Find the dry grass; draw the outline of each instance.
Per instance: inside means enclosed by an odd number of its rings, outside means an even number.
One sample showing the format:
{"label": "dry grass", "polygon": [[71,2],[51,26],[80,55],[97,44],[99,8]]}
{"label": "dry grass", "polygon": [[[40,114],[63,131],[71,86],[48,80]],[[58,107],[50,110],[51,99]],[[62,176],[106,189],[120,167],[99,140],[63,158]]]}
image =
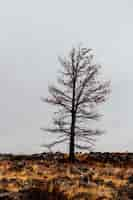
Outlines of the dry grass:
{"label": "dry grass", "polygon": [[[47,188],[48,192],[53,192],[51,191],[57,190],[65,194],[68,199],[73,199],[77,195],[81,196],[81,199],[88,194],[88,199],[92,200],[105,199],[111,199],[115,200],[115,194],[117,197],[117,191],[128,183],[128,177],[133,174],[133,170],[130,165],[125,167],[113,166],[113,164],[105,163],[107,164],[94,161],[83,163],[82,161],[86,159],[84,155],[77,155],[77,157],[80,161],[78,163],[72,164],[60,162],[54,162],[43,160],[41,162],[33,160],[26,160],[24,166],[19,166],[22,162],[19,163],[15,161],[0,161],[0,189],[4,189],[15,192],[20,190],[26,187],[34,187]],[[82,177],[88,177],[88,181],[86,180],[81,180]],[[65,159],[68,157],[65,155]]]}

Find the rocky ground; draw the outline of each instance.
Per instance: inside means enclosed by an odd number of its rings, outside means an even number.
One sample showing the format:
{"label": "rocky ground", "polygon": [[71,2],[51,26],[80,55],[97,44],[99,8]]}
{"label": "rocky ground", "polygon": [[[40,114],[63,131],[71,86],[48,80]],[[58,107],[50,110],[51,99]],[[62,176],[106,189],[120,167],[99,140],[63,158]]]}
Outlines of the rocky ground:
{"label": "rocky ground", "polygon": [[46,199],[51,200],[63,200],[67,199],[74,200],[81,200],[79,199],[88,200],[133,200],[133,153],[92,153],[88,154],[76,153],[76,161],[73,165],[68,162],[68,155],[57,152],[58,153],[46,153],[30,155],[31,156],[21,155],[16,156],[12,155],[0,155],[0,200],[42,200]]}

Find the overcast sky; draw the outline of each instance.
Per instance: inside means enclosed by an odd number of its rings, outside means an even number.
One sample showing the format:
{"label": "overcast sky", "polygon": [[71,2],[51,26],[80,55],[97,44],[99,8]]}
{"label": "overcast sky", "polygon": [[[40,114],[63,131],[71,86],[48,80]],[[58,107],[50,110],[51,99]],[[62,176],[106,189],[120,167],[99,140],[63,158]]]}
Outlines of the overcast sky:
{"label": "overcast sky", "polygon": [[[111,80],[112,93],[108,102],[102,106],[101,110],[104,115],[99,126],[106,130],[106,134],[97,140],[95,151],[133,151],[133,81],[133,0],[55,0],[4,0],[0,2],[0,152],[25,153],[30,153],[44,151],[40,146],[43,142],[51,141],[51,136],[48,137],[45,133],[40,130],[42,126],[46,127],[51,122],[52,114],[52,108],[40,101],[41,96],[47,97],[48,93],[48,84],[56,82],[57,72],[60,68],[57,57],[66,55],[71,48],[81,43],[86,47],[95,49],[96,59],[103,67],[102,71],[106,78]],[[62,145],[62,150],[66,151],[66,147]],[[61,149],[57,146],[57,150]]]}

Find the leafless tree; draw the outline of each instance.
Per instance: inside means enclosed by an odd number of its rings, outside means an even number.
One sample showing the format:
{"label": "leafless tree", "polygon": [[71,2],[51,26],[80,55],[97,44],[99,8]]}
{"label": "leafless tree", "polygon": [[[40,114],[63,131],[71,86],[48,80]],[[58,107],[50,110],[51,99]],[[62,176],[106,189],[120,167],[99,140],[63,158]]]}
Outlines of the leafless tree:
{"label": "leafless tree", "polygon": [[[53,127],[47,129],[43,128],[45,131],[56,134],[59,134],[57,140],[52,143],[46,146],[51,147],[57,144],[69,141],[69,158],[72,163],[75,159],[75,147],[84,150],[90,150],[95,141],[95,136],[100,136],[103,132],[99,130],[92,130],[90,127],[88,122],[91,120],[95,120],[99,119],[100,115],[96,111],[96,106],[101,103],[106,101],[107,98],[110,91],[110,81],[103,81],[98,77],[100,66],[94,62],[94,56],[91,49],[78,47],[79,48],[73,48],[67,58],[59,58],[60,64],[61,62],[62,69],[58,78],[58,85],[61,87],[57,87],[54,85],[49,86],[49,90],[50,96],[47,98],[42,98],[43,101],[58,107],[53,120]],[[84,142],[83,146],[80,142]]]}

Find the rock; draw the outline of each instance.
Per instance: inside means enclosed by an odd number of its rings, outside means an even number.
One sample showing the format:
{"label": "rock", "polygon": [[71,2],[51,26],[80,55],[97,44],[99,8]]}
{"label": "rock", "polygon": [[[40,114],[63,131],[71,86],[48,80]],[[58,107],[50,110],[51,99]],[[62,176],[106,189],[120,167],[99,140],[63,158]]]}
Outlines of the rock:
{"label": "rock", "polygon": [[80,172],[81,173],[85,173],[89,171],[89,169],[85,167],[78,167],[78,169]]}
{"label": "rock", "polygon": [[69,185],[69,186],[73,185],[73,182],[69,177],[65,176],[63,177],[58,177],[52,180],[53,184],[57,186],[58,185]]}
{"label": "rock", "polygon": [[25,167],[25,163],[26,162],[22,161],[15,160],[12,165],[11,170],[20,171]]}
{"label": "rock", "polygon": [[98,185],[103,185],[104,184],[104,180],[102,179],[96,179],[94,182]]}
{"label": "rock", "polygon": [[6,199],[10,194],[9,192],[2,192],[4,193],[0,193],[0,200],[2,199]]}
{"label": "rock", "polygon": [[81,175],[81,172],[78,167],[74,166],[73,166],[70,168],[70,172],[75,175]]}
{"label": "rock", "polygon": [[35,187],[40,188],[42,186],[46,185],[46,181],[42,180],[34,179],[27,179],[23,184],[23,189],[26,190],[31,189],[29,188]]}
{"label": "rock", "polygon": [[113,188],[115,188],[115,186],[113,182],[112,181],[108,181],[107,183],[106,181],[106,186]]}
{"label": "rock", "polygon": [[129,184],[133,184],[133,175],[132,175],[128,177],[128,182]]}
{"label": "rock", "polygon": [[76,194],[72,199],[73,200],[87,200],[92,199],[92,195],[86,192],[80,192]]}
{"label": "rock", "polygon": [[73,166],[70,168],[70,172],[75,175],[88,175],[91,179],[91,177],[93,173],[90,169],[87,168],[82,166],[78,167],[77,166]]}
{"label": "rock", "polygon": [[80,187],[81,185],[84,186],[91,186],[91,183],[88,176],[81,175],[80,178],[79,183]]}

